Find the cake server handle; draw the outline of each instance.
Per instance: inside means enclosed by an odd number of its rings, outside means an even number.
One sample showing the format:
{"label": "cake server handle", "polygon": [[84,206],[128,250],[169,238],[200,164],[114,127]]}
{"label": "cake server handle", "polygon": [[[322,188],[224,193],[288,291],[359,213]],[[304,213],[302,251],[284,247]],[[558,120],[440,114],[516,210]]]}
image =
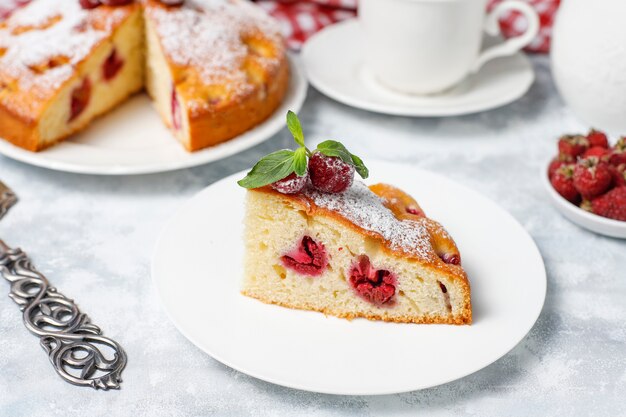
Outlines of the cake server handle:
{"label": "cake server handle", "polygon": [[[35,269],[26,253],[18,248],[12,249],[0,239],[0,275],[12,284],[9,297],[17,303],[23,313],[23,322],[29,331],[40,338],[40,344],[47,353],[55,370],[61,378],[74,385],[91,387],[95,389],[120,389],[121,374],[127,363],[127,357],[122,347],[115,341],[103,336],[101,330],[90,322],[89,317],[80,311],[74,301],[59,293],[40,272]],[[0,182],[0,220],[17,202],[17,197],[7,186]]]}

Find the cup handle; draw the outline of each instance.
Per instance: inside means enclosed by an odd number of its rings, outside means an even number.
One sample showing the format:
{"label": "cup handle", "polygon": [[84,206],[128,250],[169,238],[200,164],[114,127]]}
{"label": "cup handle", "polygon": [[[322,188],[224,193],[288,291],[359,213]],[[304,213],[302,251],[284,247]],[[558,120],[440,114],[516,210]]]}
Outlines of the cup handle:
{"label": "cup handle", "polygon": [[512,55],[527,46],[537,35],[540,27],[538,14],[528,3],[518,0],[507,0],[498,4],[487,16],[484,29],[490,36],[496,36],[500,34],[499,18],[504,11],[513,10],[520,12],[526,18],[527,24],[527,30],[521,35],[508,39],[502,43],[484,50],[479,56],[473,66],[471,72],[475,73],[487,62],[495,58]]}

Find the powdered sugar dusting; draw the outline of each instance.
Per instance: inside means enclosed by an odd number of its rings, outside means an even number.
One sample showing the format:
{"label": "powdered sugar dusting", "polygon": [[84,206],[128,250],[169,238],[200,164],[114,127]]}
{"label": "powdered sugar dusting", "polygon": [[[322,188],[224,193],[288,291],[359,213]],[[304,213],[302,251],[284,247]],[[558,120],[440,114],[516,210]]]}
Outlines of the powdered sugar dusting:
{"label": "powdered sugar dusting", "polygon": [[[238,89],[251,89],[247,74],[242,68],[245,58],[251,53],[243,40],[250,35],[259,34],[271,41],[279,50],[276,56],[283,56],[283,43],[278,24],[262,10],[246,1],[238,0],[187,0],[180,8],[165,8],[157,6],[146,6],[146,17],[152,21],[159,36],[165,53],[174,64],[181,66],[191,66],[198,70],[203,81],[207,84],[219,84]],[[278,59],[270,57],[259,57],[259,62],[263,62],[267,65],[278,64]]]}
{"label": "powdered sugar dusting", "polygon": [[[87,11],[82,9],[77,0],[35,0],[11,16],[4,27],[0,28],[0,47],[5,50],[0,59],[0,71],[4,81],[17,80],[19,88],[40,97],[56,89],[72,76],[75,66],[89,55],[92,49],[109,34],[113,25],[125,16],[126,11],[120,9]],[[90,24],[90,19],[96,16],[100,19],[96,28]],[[51,67],[48,63],[57,59]]]}
{"label": "powdered sugar dusting", "polygon": [[383,201],[364,184],[360,181],[355,181],[351,187],[343,193],[336,194],[324,193],[308,188],[304,193],[319,207],[334,211],[361,228],[379,234],[389,243],[391,249],[414,255],[424,259],[434,259],[435,253],[430,242],[430,236],[427,230],[419,223],[409,220],[399,221],[390,210],[383,205]]}

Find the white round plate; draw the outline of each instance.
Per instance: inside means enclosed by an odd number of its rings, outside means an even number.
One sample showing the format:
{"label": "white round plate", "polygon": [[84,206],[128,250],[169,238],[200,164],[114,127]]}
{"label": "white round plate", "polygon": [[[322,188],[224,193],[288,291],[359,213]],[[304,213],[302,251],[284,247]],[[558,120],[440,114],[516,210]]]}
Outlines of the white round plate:
{"label": "white round plate", "polygon": [[[452,89],[438,95],[418,96],[398,93],[381,86],[370,71],[364,65],[362,52],[363,44],[359,25],[356,18],[327,27],[307,41],[302,50],[302,59],[309,80],[314,87],[326,95],[347,105],[375,112],[394,115],[409,116],[438,117],[475,113],[508,104],[524,95],[534,80],[534,72],[528,59],[521,53],[491,61],[476,74],[472,75]],[[486,36],[484,44],[488,45],[499,40]]]}
{"label": "white round plate", "polygon": [[596,233],[611,237],[626,239],[626,222],[607,218],[588,212],[571,203],[561,196],[552,186],[547,174],[547,164],[545,164],[540,173],[544,187],[552,203],[561,214],[567,219],[581,227]]}
{"label": "white round plate", "polygon": [[291,78],[287,94],[283,102],[270,118],[254,128],[227,142],[192,153],[187,152],[164,125],[147,95],[141,94],[134,97],[109,114],[95,121],[88,129],[57,145],[41,152],[34,153],[15,146],[0,138],[0,153],[13,159],[29,164],[50,169],[83,174],[116,175],[142,174],[169,171],[201,165],[233,155],[268,139],[285,126],[285,115],[288,110],[298,111],[305,100],[307,89],[307,81],[301,69],[290,56]]}
{"label": "white round plate", "polygon": [[239,291],[242,277],[244,192],[235,182],[246,173],[241,172],[213,184],[186,203],[174,216],[161,233],[152,260],[152,276],[165,309],[176,326],[188,339],[217,360],[235,369],[263,380],[289,387],[324,393],[354,395],[390,394],[428,388],[460,378],[487,366],[511,350],[531,329],[542,309],[546,290],[546,275],[542,258],[532,239],[515,219],[492,201],[469,189],[438,175],[406,166],[383,163],[368,163],[376,181],[393,183],[415,196],[427,213],[443,223],[458,243],[471,284],[474,322],[471,326],[406,324],[340,319],[313,312],[294,310],[268,304],[241,295]]}

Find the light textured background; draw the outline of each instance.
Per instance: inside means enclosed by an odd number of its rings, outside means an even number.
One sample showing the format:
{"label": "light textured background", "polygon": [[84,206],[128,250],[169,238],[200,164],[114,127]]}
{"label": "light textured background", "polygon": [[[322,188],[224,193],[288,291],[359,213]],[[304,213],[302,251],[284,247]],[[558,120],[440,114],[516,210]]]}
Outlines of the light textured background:
{"label": "light textured background", "polygon": [[[22,201],[0,225],[0,236],[12,245],[24,247],[40,270],[67,295],[73,297],[104,331],[121,342],[129,355],[122,391],[98,392],[69,385],[56,376],[39,344],[22,326],[20,313],[13,301],[0,295],[0,416],[114,416],[253,415],[373,416],[387,413],[396,415],[555,416],[626,416],[626,242],[598,236],[570,224],[550,206],[539,179],[540,167],[555,149],[555,140],[561,133],[588,129],[573,118],[555,92],[546,57],[533,58],[538,80],[523,99],[500,109],[475,115],[443,119],[418,119],[384,116],[353,109],[327,99],[312,90],[301,113],[307,136],[314,141],[330,138],[340,139],[359,156],[409,164],[440,172],[491,197],[512,213],[535,239],[545,259],[548,275],[548,292],[545,307],[534,329],[512,352],[490,366],[466,378],[428,390],[397,395],[373,397],[330,396],[297,391],[256,380],[214,361],[181,336],[167,319],[156,296],[149,273],[150,256],[160,228],[180,204],[207,185],[249,166],[262,155],[291,143],[286,129],[264,144],[236,156],[206,166],[170,173],[132,177],[103,177],[72,175],[31,167],[0,157],[0,178],[17,191]],[[8,293],[8,284],[0,281],[0,293]]]}

